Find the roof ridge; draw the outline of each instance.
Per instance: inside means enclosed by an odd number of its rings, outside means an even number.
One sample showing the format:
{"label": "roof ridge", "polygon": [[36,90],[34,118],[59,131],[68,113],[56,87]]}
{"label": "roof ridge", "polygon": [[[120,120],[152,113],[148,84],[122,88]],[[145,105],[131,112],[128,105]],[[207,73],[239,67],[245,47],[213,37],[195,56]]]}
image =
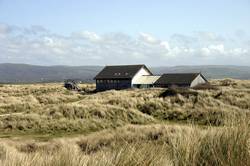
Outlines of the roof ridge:
{"label": "roof ridge", "polygon": [[108,67],[113,66],[111,67],[116,66],[147,66],[144,64],[130,64],[128,65],[124,64],[122,65],[106,65],[106,67]]}
{"label": "roof ridge", "polygon": [[199,72],[192,72],[194,73],[188,72],[190,73],[162,73],[165,74],[202,74]]}

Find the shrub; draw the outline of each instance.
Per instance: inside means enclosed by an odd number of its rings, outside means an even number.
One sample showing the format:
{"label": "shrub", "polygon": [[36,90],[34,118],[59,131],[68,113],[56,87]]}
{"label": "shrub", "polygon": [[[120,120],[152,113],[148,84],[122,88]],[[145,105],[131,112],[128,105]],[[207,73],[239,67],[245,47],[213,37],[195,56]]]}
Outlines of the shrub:
{"label": "shrub", "polygon": [[215,100],[216,99],[220,98],[221,95],[222,97],[223,93],[221,90],[220,92],[215,95],[214,96]]}
{"label": "shrub", "polygon": [[25,144],[18,147],[18,150],[21,152],[28,153],[32,153],[37,151],[38,147],[35,143],[27,143],[29,144]]}
{"label": "shrub", "polygon": [[176,87],[171,87],[173,88],[169,88],[165,91],[160,94],[159,97],[164,97],[177,96],[175,95],[179,94],[183,96],[188,97],[192,95],[193,96],[198,96],[198,92],[194,91],[189,90],[191,89],[186,88]]}
{"label": "shrub", "polygon": [[200,84],[192,88],[192,89],[199,90],[218,90],[220,89],[216,86],[209,83],[204,83],[206,84]]}
{"label": "shrub", "polygon": [[221,86],[234,86],[238,84],[233,80],[231,79],[223,79],[225,80],[221,80],[220,83]]}
{"label": "shrub", "polygon": [[140,112],[141,111],[143,113],[150,115],[151,115],[159,109],[163,108],[161,107],[160,107],[158,103],[152,102],[146,102],[145,104],[139,105],[137,106]]}

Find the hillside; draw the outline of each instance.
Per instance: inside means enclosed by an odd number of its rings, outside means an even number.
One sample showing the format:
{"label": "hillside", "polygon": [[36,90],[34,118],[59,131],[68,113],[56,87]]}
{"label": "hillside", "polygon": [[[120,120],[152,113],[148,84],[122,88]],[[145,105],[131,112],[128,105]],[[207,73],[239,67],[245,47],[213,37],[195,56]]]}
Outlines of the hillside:
{"label": "hillside", "polygon": [[93,82],[93,78],[97,72],[98,72],[103,68],[99,66],[44,66],[40,66],[21,64],[0,64],[0,82],[5,83],[26,83],[47,82],[61,82],[65,80],[66,79],[77,79],[81,80],[85,82]]}
{"label": "hillside", "polygon": [[[104,67],[100,66],[40,66],[21,64],[0,64],[0,83],[28,83],[51,82],[61,82],[66,79],[76,79],[80,80],[84,82],[93,82],[94,76]],[[173,67],[152,67],[150,68],[154,74],[159,74],[171,72],[202,72],[207,78],[212,79],[230,78],[239,79],[250,79],[250,67],[246,66],[177,66]]]}
{"label": "hillside", "polygon": [[243,79],[250,79],[250,67],[248,66],[236,66],[212,65],[205,65],[203,66],[185,66],[165,67],[158,67],[152,68],[152,71],[157,74],[165,73],[184,72],[201,72],[209,79],[220,79],[224,78]]}

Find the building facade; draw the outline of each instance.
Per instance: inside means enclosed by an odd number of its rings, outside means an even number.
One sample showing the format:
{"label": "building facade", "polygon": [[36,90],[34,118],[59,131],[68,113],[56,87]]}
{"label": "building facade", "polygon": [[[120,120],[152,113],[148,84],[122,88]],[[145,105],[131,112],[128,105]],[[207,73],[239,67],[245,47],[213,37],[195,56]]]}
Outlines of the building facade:
{"label": "building facade", "polygon": [[144,65],[121,65],[117,66],[107,66],[103,68],[103,70],[98,73],[95,78],[96,82],[96,90],[99,91],[114,89],[121,90],[119,89],[137,88],[141,88],[160,87],[165,88],[173,86],[186,87],[194,87],[200,84],[203,84],[208,82],[206,78],[200,73],[172,73],[164,74],[160,76],[153,75],[151,71]]}
{"label": "building facade", "polygon": [[138,82],[142,79],[143,76],[151,76],[153,75],[149,69],[144,65],[122,65],[118,66],[106,66],[100,73],[99,72],[95,78],[96,82],[96,89],[97,91],[101,91],[113,89],[118,89],[116,90],[131,88],[136,87],[138,86]]}

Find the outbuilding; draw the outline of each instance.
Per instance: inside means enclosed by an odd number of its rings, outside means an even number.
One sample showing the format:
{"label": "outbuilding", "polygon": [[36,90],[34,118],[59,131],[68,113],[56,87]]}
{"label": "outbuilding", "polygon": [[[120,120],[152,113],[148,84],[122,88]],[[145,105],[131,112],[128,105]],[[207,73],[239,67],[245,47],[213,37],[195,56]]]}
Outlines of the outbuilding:
{"label": "outbuilding", "polygon": [[167,74],[163,74],[154,84],[155,87],[169,87],[173,86],[184,87],[194,87],[200,84],[204,84],[208,82],[206,78],[200,73],[169,73]]}

